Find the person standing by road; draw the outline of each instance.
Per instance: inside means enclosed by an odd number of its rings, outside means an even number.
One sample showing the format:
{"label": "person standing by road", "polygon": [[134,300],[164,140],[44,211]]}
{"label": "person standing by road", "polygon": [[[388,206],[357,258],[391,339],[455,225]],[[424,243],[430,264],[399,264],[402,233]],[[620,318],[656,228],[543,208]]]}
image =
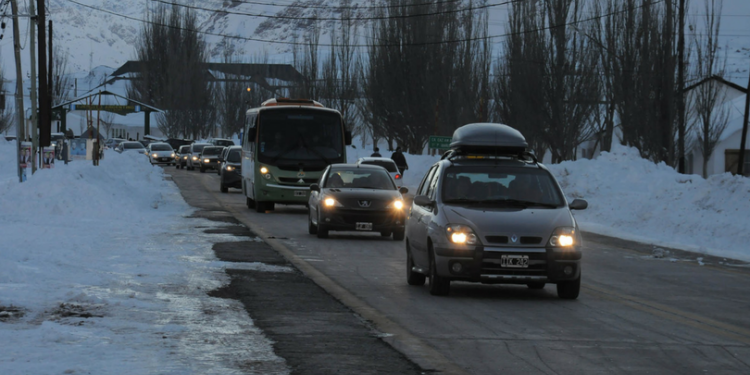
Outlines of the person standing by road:
{"label": "person standing by road", "polygon": [[403,176],[406,169],[408,169],[408,165],[406,161],[405,156],[403,155],[401,147],[397,147],[395,152],[392,153],[391,158],[394,161],[398,168],[401,175]]}
{"label": "person standing by road", "polygon": [[374,152],[369,156],[374,157],[381,157],[383,156],[379,153],[379,149],[380,148],[376,147],[374,148]]}

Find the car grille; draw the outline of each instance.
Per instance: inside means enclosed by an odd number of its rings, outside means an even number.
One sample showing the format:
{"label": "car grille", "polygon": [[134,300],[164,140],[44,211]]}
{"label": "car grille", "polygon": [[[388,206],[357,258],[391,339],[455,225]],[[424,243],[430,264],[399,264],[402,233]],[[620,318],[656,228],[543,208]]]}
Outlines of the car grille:
{"label": "car grille", "polygon": [[[534,245],[542,243],[542,237],[528,236],[523,236],[519,238],[519,243],[523,245]],[[485,240],[489,243],[496,244],[509,244],[509,236],[485,236]]]}
{"label": "car grille", "polygon": [[[352,198],[350,199],[343,199],[338,201],[345,207],[350,208],[372,210],[384,210],[389,202],[384,200],[378,200],[362,198]],[[364,201],[369,201],[369,206],[363,206],[360,204]]]}
{"label": "car grille", "polygon": [[[297,178],[283,177],[279,177],[278,180],[282,183],[288,183],[293,184],[297,183],[301,179]],[[317,182],[317,178],[304,178],[301,180],[303,180],[305,184],[310,184],[315,183]]]}
{"label": "car grille", "polygon": [[[526,276],[547,276],[547,256],[546,252],[540,253],[516,252],[483,252],[481,273],[487,275],[503,275]],[[529,264],[528,268],[507,268],[501,267],[501,255],[527,255],[529,258]]]}

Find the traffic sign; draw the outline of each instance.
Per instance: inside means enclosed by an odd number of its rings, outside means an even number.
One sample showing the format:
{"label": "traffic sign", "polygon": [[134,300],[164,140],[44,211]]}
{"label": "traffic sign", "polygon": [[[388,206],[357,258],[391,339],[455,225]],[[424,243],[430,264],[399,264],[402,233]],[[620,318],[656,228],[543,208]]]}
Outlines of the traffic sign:
{"label": "traffic sign", "polygon": [[447,136],[429,136],[429,149],[433,149],[446,150],[450,149],[450,144],[453,137]]}

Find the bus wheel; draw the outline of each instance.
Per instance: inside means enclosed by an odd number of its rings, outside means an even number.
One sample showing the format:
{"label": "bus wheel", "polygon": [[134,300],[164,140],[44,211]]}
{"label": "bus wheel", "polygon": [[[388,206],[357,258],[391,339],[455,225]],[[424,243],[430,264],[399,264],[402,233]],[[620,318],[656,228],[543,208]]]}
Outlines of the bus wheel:
{"label": "bus wheel", "polygon": [[255,201],[251,199],[246,197],[246,204],[249,209],[251,209],[255,208],[256,204],[256,202]]}
{"label": "bus wheel", "polygon": [[266,202],[255,202],[255,206],[256,212],[260,213],[264,213],[266,210]]}

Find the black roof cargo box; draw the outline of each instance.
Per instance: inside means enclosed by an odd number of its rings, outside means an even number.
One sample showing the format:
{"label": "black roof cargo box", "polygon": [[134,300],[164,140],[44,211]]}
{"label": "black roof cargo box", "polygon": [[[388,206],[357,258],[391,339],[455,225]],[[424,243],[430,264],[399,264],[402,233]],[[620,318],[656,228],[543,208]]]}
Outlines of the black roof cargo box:
{"label": "black roof cargo box", "polygon": [[462,126],[455,130],[450,145],[451,149],[467,154],[490,154],[513,155],[524,153],[528,145],[523,135],[517,130],[507,125],[492,123],[475,123]]}

